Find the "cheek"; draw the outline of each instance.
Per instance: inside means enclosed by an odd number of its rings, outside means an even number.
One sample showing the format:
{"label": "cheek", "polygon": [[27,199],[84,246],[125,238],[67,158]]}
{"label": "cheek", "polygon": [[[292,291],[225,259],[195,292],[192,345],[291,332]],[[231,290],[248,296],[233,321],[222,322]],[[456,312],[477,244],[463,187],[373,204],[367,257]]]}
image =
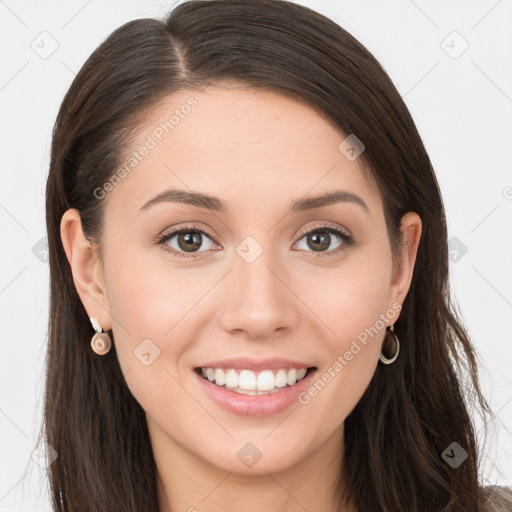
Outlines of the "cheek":
{"label": "cheek", "polygon": [[192,294],[192,287],[187,287],[180,280],[180,274],[158,265],[134,253],[111,261],[111,265],[106,270],[109,305],[112,318],[117,357],[128,387],[135,398],[150,415],[156,415],[159,407],[166,403],[180,404],[184,400],[183,391],[174,378],[178,377],[174,363],[186,349],[187,337],[179,336],[180,322],[194,302],[187,296]]}
{"label": "cheek", "polygon": [[317,272],[316,279],[310,277],[301,292],[308,295],[303,301],[313,305],[313,309],[319,319],[318,326],[324,332],[323,341],[327,356],[325,366],[319,373],[318,390],[326,388],[318,402],[319,410],[332,410],[332,404],[337,403],[336,415],[330,421],[341,422],[349,413],[365,391],[374,373],[387,320],[392,317],[387,308],[392,268],[391,257],[385,258],[386,251],[375,249],[364,251],[347,260],[336,269],[322,269],[322,276]]}
{"label": "cheek", "polygon": [[119,325],[118,331],[125,337],[128,332],[131,338],[154,335],[161,333],[162,325],[166,320],[161,314],[162,305],[172,303],[172,295],[176,293],[172,282],[166,282],[166,276],[160,273],[153,267],[145,265],[143,258],[125,257],[116,260],[106,271],[110,279],[107,283],[109,303],[114,319]]}
{"label": "cheek", "polygon": [[[385,313],[390,289],[391,269],[391,263],[380,257],[375,257],[370,253],[367,257],[355,257],[336,267],[326,268],[310,272],[308,279],[301,278],[302,284],[297,294],[309,305],[324,326],[325,340],[333,340],[331,344],[342,346],[354,338],[366,328],[374,326],[380,315]],[[381,321],[377,328],[382,329]]]}
{"label": "cheek", "polygon": [[[106,268],[109,307],[111,312],[116,345],[120,363],[124,371],[138,366],[134,356],[139,350],[140,344],[149,339],[155,344],[156,348],[145,342],[156,354],[165,355],[166,363],[179,360],[180,355],[185,352],[190,339],[206,320],[201,314],[203,304],[202,299],[218,280],[218,272],[179,269],[175,263],[171,264],[165,259],[173,256],[156,256],[134,251],[127,251],[130,255],[111,260]],[[161,358],[156,366],[160,366],[165,358]]]}
{"label": "cheek", "polygon": [[[106,266],[106,271],[109,308],[111,313],[116,349],[123,373],[133,370],[140,371],[141,367],[155,371],[156,365],[152,364],[146,368],[138,358],[149,351],[149,360],[157,361],[164,350],[179,351],[178,347],[174,344],[163,345],[163,340],[170,339],[170,335],[165,336],[179,319],[183,298],[178,291],[181,289],[167,273],[146,261],[142,255],[127,250],[128,255],[121,255]],[[148,356],[144,356],[147,362]]]}
{"label": "cheek", "polygon": [[[161,338],[190,308],[192,300],[197,296],[196,302],[205,291],[207,282],[201,274],[192,270],[186,270],[188,264],[179,262],[179,258],[166,254],[164,250],[156,246],[149,248],[143,246],[140,240],[129,242],[129,249],[115,252],[114,248],[121,245],[123,241],[113,239],[105,253],[111,256],[105,263],[105,275],[110,309],[120,326],[119,330],[124,337],[129,332],[131,338],[154,335]],[[123,248],[127,245],[126,239]]]}

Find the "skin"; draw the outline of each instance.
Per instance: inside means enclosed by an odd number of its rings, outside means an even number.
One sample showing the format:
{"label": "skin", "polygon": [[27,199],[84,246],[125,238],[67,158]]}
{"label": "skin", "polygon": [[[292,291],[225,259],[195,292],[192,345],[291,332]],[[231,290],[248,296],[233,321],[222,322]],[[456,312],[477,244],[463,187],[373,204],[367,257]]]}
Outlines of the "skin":
{"label": "skin", "polygon": [[[375,183],[364,176],[359,159],[350,162],[337,148],[346,135],[309,106],[273,92],[257,90],[225,82],[198,91],[184,90],[165,98],[141,128],[131,150],[136,150],[158,124],[193,96],[199,103],[107,196],[102,256],[83,236],[77,210],[68,210],[62,218],[61,235],[78,293],[89,316],[96,317],[105,331],[112,327],[118,356],[128,387],[145,411],[158,470],[160,511],[269,511],[338,510],[337,481],[343,476],[343,422],[363,394],[377,368],[385,327],[307,404],[296,403],[282,413],[264,418],[240,417],[218,407],[199,386],[192,368],[208,361],[236,356],[290,358],[311,363],[321,376],[349,348],[358,335],[397,304],[402,305],[409,289],[421,232],[421,219],[411,211],[402,218],[403,260],[393,264],[380,193]],[[191,223],[210,231],[215,237],[204,236],[194,259],[174,256],[152,240],[161,232]],[[139,207],[159,192],[174,188],[192,190],[221,198],[228,206],[229,212],[213,212],[186,204],[162,203],[138,214]],[[359,195],[369,207],[369,213],[355,203],[343,202],[300,213],[291,212],[289,206],[293,200],[317,195],[341,188]],[[358,245],[348,246],[334,234],[324,252],[302,232],[322,221],[350,231]],[[250,265],[236,253],[237,246],[249,234],[259,243],[264,252]],[[146,367],[132,353],[147,337],[160,349],[160,356]],[[248,440],[259,449],[263,457],[250,468],[241,463],[236,454]],[[177,236],[165,243],[179,251]],[[391,326],[399,314],[384,323]],[[356,511],[350,503],[343,510]]]}

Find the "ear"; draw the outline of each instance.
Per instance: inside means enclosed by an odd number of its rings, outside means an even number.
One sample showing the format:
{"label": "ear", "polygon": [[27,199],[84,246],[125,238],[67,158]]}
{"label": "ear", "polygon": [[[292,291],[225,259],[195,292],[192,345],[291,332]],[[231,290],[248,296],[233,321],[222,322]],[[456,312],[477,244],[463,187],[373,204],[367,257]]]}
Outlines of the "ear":
{"label": "ear", "polygon": [[[401,260],[395,263],[388,304],[388,308],[392,308],[393,304],[398,303],[402,305],[408,293],[412,279],[415,262],[422,230],[422,223],[418,214],[414,212],[408,212],[402,218],[400,228],[402,233]],[[395,316],[395,321],[399,317]]]}
{"label": "ear", "polygon": [[71,268],[74,283],[81,300],[88,315],[97,319],[104,332],[111,329],[111,322],[108,303],[103,275],[103,267],[96,248],[84,235],[80,215],[77,209],[69,209],[63,215],[61,219],[60,232],[64,250]]}

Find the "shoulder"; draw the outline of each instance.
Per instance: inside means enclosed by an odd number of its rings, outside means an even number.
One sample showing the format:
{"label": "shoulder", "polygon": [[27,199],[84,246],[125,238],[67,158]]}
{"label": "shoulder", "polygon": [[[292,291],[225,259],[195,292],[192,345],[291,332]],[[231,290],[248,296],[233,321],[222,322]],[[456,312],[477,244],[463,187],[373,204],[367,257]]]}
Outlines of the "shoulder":
{"label": "shoulder", "polygon": [[512,512],[512,488],[503,486],[487,486],[482,488],[482,492],[484,497],[484,504],[483,508],[484,512]]}

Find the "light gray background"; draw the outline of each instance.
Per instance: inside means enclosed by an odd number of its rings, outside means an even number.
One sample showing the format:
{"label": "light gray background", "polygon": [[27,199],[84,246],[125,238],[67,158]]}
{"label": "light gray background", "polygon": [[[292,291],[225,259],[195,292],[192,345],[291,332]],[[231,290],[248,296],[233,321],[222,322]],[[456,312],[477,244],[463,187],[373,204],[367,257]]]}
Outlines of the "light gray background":
{"label": "light gray background", "polygon": [[[300,0],[336,21],[362,42],[379,59],[404,98],[414,118],[437,173],[445,204],[452,249],[451,275],[453,292],[482,361],[481,382],[500,421],[495,438],[488,443],[482,477],[485,484],[512,485],[512,234],[512,30],[512,0],[450,1],[411,1]],[[50,511],[46,485],[35,444],[40,425],[48,302],[49,273],[44,250],[45,225],[44,196],[52,128],[61,101],[73,78],[91,52],[119,25],[134,18],[163,16],[177,2],[73,0],[65,2],[0,0],[0,133],[1,149],[0,224],[1,228],[0,307],[2,338],[0,365],[0,512]],[[45,55],[55,44],[59,45],[52,55]]]}

